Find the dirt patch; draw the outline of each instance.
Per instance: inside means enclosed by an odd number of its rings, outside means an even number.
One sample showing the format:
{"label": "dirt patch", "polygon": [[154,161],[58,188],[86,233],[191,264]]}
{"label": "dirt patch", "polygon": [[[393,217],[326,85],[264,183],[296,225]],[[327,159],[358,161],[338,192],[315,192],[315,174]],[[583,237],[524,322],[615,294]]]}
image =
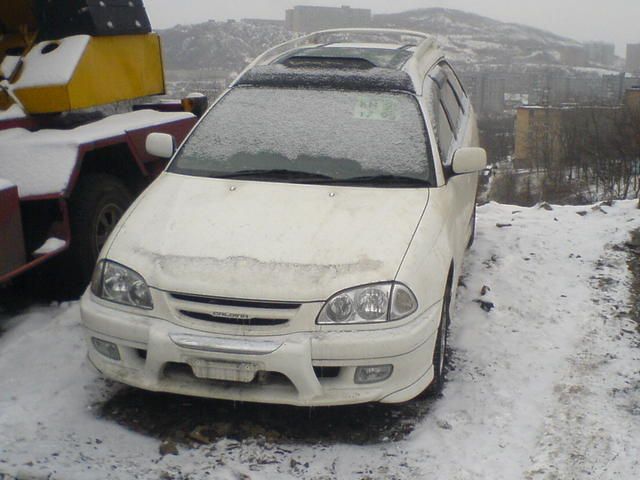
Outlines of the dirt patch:
{"label": "dirt patch", "polygon": [[632,319],[637,323],[639,334],[640,332],[640,229],[632,232],[630,241],[626,243],[626,248],[629,254],[628,266],[633,275],[633,278],[631,288],[631,305],[630,314]]}
{"label": "dirt patch", "polygon": [[148,392],[126,387],[100,407],[100,415],[138,433],[184,445],[201,445],[212,444],[222,439],[241,441],[249,440],[284,443],[329,444],[342,443],[354,445],[368,445],[403,439],[412,431],[429,410],[433,400],[415,400],[404,405],[392,406],[373,404],[357,406],[326,408],[301,408],[286,406],[253,404],[211,400]]}

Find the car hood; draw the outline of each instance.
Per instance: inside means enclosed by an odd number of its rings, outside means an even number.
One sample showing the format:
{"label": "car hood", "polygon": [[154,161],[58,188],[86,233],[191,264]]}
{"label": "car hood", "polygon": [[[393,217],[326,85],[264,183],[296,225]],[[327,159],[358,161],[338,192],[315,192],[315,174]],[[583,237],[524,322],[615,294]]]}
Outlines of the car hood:
{"label": "car hood", "polygon": [[429,189],[369,188],[339,187],[212,179],[164,173],[148,190],[129,212],[108,246],[107,257],[139,272],[152,287],[166,291],[233,298],[280,301],[323,301],[338,291],[355,286],[394,279],[428,202]]}

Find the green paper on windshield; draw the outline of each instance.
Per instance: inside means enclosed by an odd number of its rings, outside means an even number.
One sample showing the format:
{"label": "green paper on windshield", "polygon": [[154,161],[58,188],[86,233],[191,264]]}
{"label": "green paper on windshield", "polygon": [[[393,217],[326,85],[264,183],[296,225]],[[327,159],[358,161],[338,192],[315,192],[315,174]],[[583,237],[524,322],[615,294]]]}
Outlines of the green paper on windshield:
{"label": "green paper on windshield", "polygon": [[367,120],[388,121],[396,121],[396,103],[393,99],[385,98],[379,98],[382,96],[359,96],[354,111],[354,118]]}

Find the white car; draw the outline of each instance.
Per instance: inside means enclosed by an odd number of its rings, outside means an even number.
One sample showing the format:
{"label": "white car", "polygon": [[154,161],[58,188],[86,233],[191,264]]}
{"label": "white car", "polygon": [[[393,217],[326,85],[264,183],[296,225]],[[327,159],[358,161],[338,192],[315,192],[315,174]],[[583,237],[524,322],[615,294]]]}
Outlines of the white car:
{"label": "white car", "polygon": [[102,251],[91,285],[80,303],[92,363],[104,376],[143,389],[230,400],[310,406],[405,402],[428,390],[439,392],[444,378],[447,330],[465,250],[473,239],[478,172],[486,166],[486,153],[478,147],[477,126],[470,101],[453,70],[426,34],[391,30],[342,30],[319,32],[271,49],[256,60],[217,101],[175,154],[171,136],[151,133],[146,144],[150,154],[174,158],[167,169],[127,212]]}

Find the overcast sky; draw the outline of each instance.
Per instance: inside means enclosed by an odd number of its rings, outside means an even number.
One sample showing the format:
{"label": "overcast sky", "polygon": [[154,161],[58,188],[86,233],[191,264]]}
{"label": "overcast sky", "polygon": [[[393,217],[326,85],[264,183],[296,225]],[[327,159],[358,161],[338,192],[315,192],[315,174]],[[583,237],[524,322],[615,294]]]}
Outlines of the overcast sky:
{"label": "overcast sky", "polygon": [[525,24],[541,28],[582,41],[598,40],[616,43],[618,55],[624,55],[626,43],[640,43],[640,0],[441,0],[335,0],[290,1],[286,0],[144,0],[153,24],[158,30],[180,24],[198,23],[211,19],[221,20],[246,17],[283,19],[285,10],[295,5],[318,5],[333,6],[348,5],[355,7],[371,8],[376,13],[385,13],[437,6],[465,10],[500,20]]}

